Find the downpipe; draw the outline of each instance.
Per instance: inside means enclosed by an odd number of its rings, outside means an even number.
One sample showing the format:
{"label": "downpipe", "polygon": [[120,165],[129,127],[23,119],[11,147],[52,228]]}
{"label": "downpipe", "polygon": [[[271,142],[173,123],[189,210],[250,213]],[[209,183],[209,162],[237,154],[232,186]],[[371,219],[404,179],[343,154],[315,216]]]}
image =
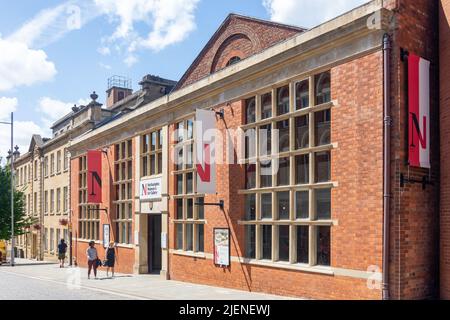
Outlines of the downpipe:
{"label": "downpipe", "polygon": [[383,201],[383,251],[382,294],[382,300],[390,300],[389,279],[389,267],[390,245],[390,220],[391,178],[390,161],[391,163],[391,130],[392,124],[390,100],[391,96],[390,91],[390,79],[391,69],[390,65],[391,43],[390,35],[385,34],[383,38],[383,49],[384,71],[384,162],[384,179],[383,192],[384,196]]}

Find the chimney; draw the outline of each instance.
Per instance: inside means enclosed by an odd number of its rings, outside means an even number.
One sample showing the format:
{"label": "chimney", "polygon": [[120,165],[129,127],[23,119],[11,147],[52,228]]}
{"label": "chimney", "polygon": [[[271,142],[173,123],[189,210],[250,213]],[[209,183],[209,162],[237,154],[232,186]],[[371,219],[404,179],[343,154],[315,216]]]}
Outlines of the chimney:
{"label": "chimney", "polygon": [[131,84],[131,79],[120,76],[114,76],[108,79],[108,90],[106,91],[107,95],[106,107],[109,109],[115,104],[120,101],[131,95],[133,92]]}

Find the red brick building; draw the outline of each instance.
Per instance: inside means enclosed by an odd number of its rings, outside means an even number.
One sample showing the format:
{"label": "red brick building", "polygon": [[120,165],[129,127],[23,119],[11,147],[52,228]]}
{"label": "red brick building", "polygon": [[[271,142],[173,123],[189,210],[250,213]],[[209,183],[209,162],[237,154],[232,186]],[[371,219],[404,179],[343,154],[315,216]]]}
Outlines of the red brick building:
{"label": "red brick building", "polygon": [[441,213],[440,227],[441,249],[440,279],[441,295],[442,299],[450,299],[450,204],[450,165],[447,160],[450,153],[450,146],[449,142],[450,130],[450,85],[447,76],[450,72],[450,1],[446,0],[440,0],[439,27],[440,39],[439,43],[440,61],[440,128],[441,134],[440,138],[441,146],[441,189],[440,193]]}
{"label": "red brick building", "polygon": [[[110,230],[108,239],[118,243],[119,271],[130,273],[158,272],[167,279],[177,280],[292,296],[326,299],[383,299],[420,299],[437,297],[439,289],[439,146],[438,8],[437,1],[384,1],[376,0],[315,28],[308,30],[231,14],[214,35],[170,94],[145,105],[131,106],[72,143],[72,219],[75,255],[79,264],[84,265],[87,242],[94,239],[101,247],[104,226]],[[406,51],[430,61],[430,153],[431,169],[415,168],[408,164],[408,80]],[[197,144],[195,116],[198,109],[217,111],[215,127],[222,133],[239,130],[256,133],[256,145],[247,142],[244,154],[229,152],[227,145],[218,143],[215,150],[216,159],[233,161],[216,163],[216,194],[197,193],[199,173],[193,161]],[[94,205],[87,202],[87,150],[102,151],[102,203]],[[223,267],[215,264],[214,234],[216,228],[229,229],[229,266]],[[270,132],[270,139],[264,141],[263,132]]]}

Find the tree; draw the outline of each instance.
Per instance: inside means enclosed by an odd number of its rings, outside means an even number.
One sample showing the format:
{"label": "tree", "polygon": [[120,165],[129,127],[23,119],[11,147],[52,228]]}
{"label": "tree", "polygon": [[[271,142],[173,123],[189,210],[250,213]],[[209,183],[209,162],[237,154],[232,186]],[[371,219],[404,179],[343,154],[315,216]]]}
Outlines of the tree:
{"label": "tree", "polygon": [[[11,169],[7,166],[5,167],[0,164],[0,240],[11,240]],[[15,190],[14,193],[14,234],[17,236],[25,234],[27,229],[34,223],[34,220],[26,215],[24,209],[25,203],[23,191]]]}

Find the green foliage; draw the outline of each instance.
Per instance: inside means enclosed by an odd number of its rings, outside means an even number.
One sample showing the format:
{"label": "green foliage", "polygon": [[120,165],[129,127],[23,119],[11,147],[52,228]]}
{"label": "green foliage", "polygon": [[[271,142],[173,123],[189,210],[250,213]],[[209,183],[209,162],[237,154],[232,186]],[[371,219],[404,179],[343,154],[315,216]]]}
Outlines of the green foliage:
{"label": "green foliage", "polygon": [[[11,236],[11,172],[9,166],[0,166],[0,240],[10,240]],[[14,229],[15,235],[21,235],[26,233],[26,229],[36,222],[25,214],[25,198],[23,192],[15,189],[14,196],[14,222],[15,220]]]}

